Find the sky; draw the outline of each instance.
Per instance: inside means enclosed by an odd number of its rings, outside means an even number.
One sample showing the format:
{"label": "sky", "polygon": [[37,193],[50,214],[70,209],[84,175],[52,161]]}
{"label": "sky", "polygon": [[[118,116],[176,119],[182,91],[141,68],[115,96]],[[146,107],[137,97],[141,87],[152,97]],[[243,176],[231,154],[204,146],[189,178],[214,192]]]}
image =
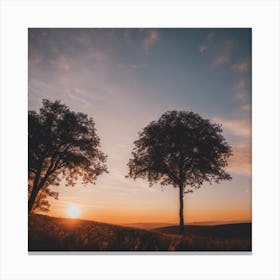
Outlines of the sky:
{"label": "sky", "polygon": [[50,199],[51,206],[49,215],[65,217],[70,206],[75,204],[80,210],[80,218],[119,224],[143,222],[179,223],[179,190],[170,186],[161,187],[158,183],[150,188],[148,181],[141,179],[134,180],[125,178],[128,173],[128,164],[134,142],[138,137],[138,133],[153,120],[158,120],[163,113],[172,110],[191,111],[222,125],[223,133],[228,143],[232,146],[234,155],[230,158],[227,169],[233,180],[210,185],[206,183],[199,189],[184,197],[184,211],[185,223],[212,221],[226,222],[251,220],[251,50],[251,29],[211,29],[207,28],[149,29],[134,28],[130,29],[60,29],[54,28],[48,29],[30,28],[28,36],[28,94],[29,110],[38,110],[42,105],[42,99],[59,100],[72,110],[88,114],[96,124],[97,133],[101,140],[101,149],[108,157],[107,162],[109,173],[99,176],[95,184],[82,185],[78,183],[74,187],[56,186],[51,188],[59,193],[59,200]]}

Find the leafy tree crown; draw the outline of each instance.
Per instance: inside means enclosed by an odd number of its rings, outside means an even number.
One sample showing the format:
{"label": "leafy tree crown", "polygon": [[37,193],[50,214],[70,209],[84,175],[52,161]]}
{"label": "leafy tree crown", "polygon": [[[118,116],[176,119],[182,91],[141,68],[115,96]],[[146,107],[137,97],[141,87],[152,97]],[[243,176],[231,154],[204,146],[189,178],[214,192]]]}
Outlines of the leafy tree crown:
{"label": "leafy tree crown", "polygon": [[28,169],[29,181],[37,180],[36,185],[40,185],[46,187],[51,184],[59,185],[61,174],[65,178],[67,185],[73,185],[80,177],[83,183],[94,183],[98,175],[108,171],[105,164],[106,157],[100,150],[100,140],[96,133],[95,124],[92,118],[88,118],[86,114],[71,111],[67,106],[58,101],[52,102],[44,98],[42,107],[39,112],[31,111],[28,112],[28,144],[29,148]]}
{"label": "leafy tree crown", "polygon": [[196,113],[183,111],[169,111],[162,115],[158,121],[153,121],[142,130],[139,134],[139,139],[134,142],[134,147],[132,153],[132,158],[128,161],[129,171],[128,176],[134,179],[139,178],[147,178],[151,186],[158,182],[163,185],[167,185],[171,184],[175,187],[190,187],[187,192],[192,192],[192,188],[199,188],[205,181],[211,183],[231,179],[230,175],[224,169],[227,165],[227,160],[232,154],[231,149],[222,134],[222,130],[221,125],[210,122],[208,119],[204,119]]}

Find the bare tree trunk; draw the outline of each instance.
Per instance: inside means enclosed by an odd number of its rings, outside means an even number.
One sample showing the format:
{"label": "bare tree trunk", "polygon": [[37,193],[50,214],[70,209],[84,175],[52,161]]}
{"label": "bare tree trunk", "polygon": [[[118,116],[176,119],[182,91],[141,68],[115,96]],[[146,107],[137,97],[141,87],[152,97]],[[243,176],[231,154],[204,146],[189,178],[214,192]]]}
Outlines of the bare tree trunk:
{"label": "bare tree trunk", "polygon": [[[49,168],[45,176],[39,181],[41,172],[41,168],[40,170],[36,175],[33,185],[33,188],[30,196],[28,202],[28,213],[29,215],[32,211],[33,206],[35,202],[36,198],[37,195],[40,190],[43,189],[44,186],[47,180],[51,174],[52,173],[50,168]],[[40,175],[37,175],[38,174]]]}
{"label": "bare tree trunk", "polygon": [[37,195],[40,189],[41,188],[36,187],[38,188],[33,187],[31,194],[28,201],[28,214],[30,214],[32,210],[33,206],[34,203]]}
{"label": "bare tree trunk", "polygon": [[180,207],[179,211],[180,223],[180,234],[183,234],[184,232],[184,225],[183,208],[183,203],[184,189],[182,185],[180,185],[179,188],[179,193]]}

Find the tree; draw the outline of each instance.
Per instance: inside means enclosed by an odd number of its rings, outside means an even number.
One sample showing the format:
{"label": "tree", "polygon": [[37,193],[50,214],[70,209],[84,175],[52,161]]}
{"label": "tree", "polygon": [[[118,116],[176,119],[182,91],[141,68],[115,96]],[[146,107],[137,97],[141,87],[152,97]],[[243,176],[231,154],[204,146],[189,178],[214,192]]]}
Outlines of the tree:
{"label": "tree", "polygon": [[83,184],[90,183],[95,183],[97,177],[104,172],[108,172],[105,163],[106,157],[100,150],[100,140],[96,133],[95,124],[92,118],[88,118],[86,114],[73,112],[65,105],[58,101],[52,102],[43,98],[43,105],[39,112],[31,111],[28,112],[28,180],[31,187],[31,191],[28,202],[28,212],[31,213],[33,205],[40,190],[45,189],[51,185],[59,185],[63,177],[67,185],[74,185],[80,179]]}
{"label": "tree", "polygon": [[132,158],[128,161],[129,171],[128,177],[135,179],[138,178],[148,179],[150,186],[158,182],[162,185],[171,185],[175,188],[178,187],[179,191],[179,203],[180,233],[184,233],[183,200],[184,194],[193,192],[193,190],[201,187],[204,182],[214,183],[218,183],[222,180],[228,180],[232,178],[224,169],[227,165],[227,159],[232,155],[231,148],[223,137],[221,125],[215,124],[193,112],[177,111],[169,111],[162,115],[158,121],[153,121],[142,130],[139,134],[139,139],[134,142],[134,147],[132,153]]}

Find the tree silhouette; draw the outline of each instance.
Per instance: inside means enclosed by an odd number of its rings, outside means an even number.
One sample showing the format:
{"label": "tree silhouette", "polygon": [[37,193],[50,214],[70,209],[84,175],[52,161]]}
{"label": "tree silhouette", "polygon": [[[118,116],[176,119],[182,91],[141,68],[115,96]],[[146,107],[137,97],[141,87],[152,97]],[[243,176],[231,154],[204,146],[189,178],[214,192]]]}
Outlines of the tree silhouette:
{"label": "tree silhouette", "polygon": [[[59,195],[59,193],[51,190],[49,187],[48,187],[40,190],[37,195],[33,204],[33,206],[31,210],[31,213],[42,212],[49,212],[50,210],[50,206],[51,206],[48,200],[48,197],[51,197],[57,200]],[[32,187],[30,184],[28,187],[29,197],[30,197],[32,189]]]}
{"label": "tree silhouette", "polygon": [[74,185],[79,178],[83,184],[94,183],[99,175],[108,170],[105,164],[106,157],[100,150],[100,140],[96,133],[95,124],[92,118],[88,118],[86,114],[71,111],[67,106],[58,101],[52,102],[43,98],[43,105],[39,112],[31,111],[28,112],[28,180],[31,187],[31,191],[28,202],[28,212],[31,213],[33,205],[40,190],[45,189],[51,185],[58,185],[63,177],[66,185]]}
{"label": "tree silhouette", "polygon": [[199,189],[204,182],[214,183],[218,183],[222,180],[228,180],[232,178],[224,169],[227,165],[227,160],[231,154],[231,148],[226,141],[222,134],[221,126],[201,117],[197,114],[192,112],[178,111],[169,111],[162,115],[158,121],[153,121],[142,130],[139,134],[139,139],[134,142],[134,147],[132,153],[132,158],[128,161],[129,171],[128,177],[135,179],[140,178],[148,179],[150,186],[158,182],[162,185],[171,185],[179,188],[179,201],[180,233],[184,233],[183,200],[184,194],[192,192],[195,189]]}

